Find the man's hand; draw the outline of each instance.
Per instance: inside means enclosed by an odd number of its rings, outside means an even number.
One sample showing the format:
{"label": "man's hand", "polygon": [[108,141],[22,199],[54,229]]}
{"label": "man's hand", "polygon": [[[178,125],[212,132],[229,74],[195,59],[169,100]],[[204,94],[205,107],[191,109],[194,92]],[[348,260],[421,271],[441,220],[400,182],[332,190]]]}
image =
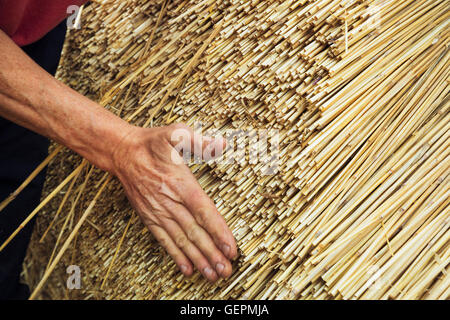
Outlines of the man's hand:
{"label": "man's hand", "polygon": [[[185,276],[193,273],[193,264],[211,281],[217,280],[218,276],[225,277],[231,275],[231,265],[229,259],[236,257],[236,246],[232,234],[212,202],[206,195],[186,165],[177,156],[171,136],[177,129],[184,129],[192,133],[188,128],[182,125],[148,129],[135,127],[53,78],[37,65],[0,30],[0,115],[16,123],[65,145],[81,155],[99,168],[109,171],[120,179],[131,202],[149,229],[173,258]],[[209,140],[200,149],[216,142]],[[193,138],[192,144],[202,140]]]}
{"label": "man's hand", "polygon": [[190,276],[193,272],[193,265],[209,280],[214,281],[221,277],[227,277],[231,275],[232,269],[229,259],[233,259],[237,254],[235,241],[225,221],[199,184],[174,147],[180,142],[174,141],[181,129],[186,133],[185,137],[189,137],[192,148],[197,144],[197,150],[211,149],[213,144],[221,144],[214,149],[224,150],[222,140],[208,140],[196,134],[188,127],[181,124],[165,127],[146,129],[132,127],[114,152],[112,173],[116,175],[122,183],[129,200],[140,216],[142,220],[156,238],[172,257],[184,275]]}

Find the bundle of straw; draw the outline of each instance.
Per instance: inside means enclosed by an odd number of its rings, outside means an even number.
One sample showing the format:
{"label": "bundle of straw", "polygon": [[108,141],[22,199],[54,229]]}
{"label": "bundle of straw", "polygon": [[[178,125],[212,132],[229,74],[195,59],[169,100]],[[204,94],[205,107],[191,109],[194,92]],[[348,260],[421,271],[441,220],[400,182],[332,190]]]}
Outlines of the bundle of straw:
{"label": "bundle of straw", "polygon": [[[181,275],[172,261],[153,239],[130,208],[118,182],[62,148],[55,146],[47,161],[52,160],[43,203],[29,217],[43,210],[27,260],[25,277],[35,290],[31,298],[214,299],[448,299],[450,295],[449,204],[450,142],[449,85],[449,15],[446,0],[365,1],[317,0],[283,1],[197,0],[148,1],[129,0],[125,1],[102,1],[85,7],[82,16],[82,30],[70,31],[58,77],[79,91],[92,97],[116,114],[139,126],[156,126],[183,121],[191,125],[200,120],[205,129],[261,128],[279,131],[279,171],[272,175],[261,174],[262,163],[192,164],[191,169],[227,221],[237,240],[241,254],[230,279],[211,284],[197,274],[188,279]],[[83,277],[81,290],[67,291],[65,266],[80,265]]]}

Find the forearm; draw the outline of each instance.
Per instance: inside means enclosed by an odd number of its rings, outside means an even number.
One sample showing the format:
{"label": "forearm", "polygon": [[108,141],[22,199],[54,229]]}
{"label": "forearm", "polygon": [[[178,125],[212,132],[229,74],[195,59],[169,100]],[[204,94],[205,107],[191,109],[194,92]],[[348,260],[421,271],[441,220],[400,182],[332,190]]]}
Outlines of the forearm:
{"label": "forearm", "polygon": [[112,165],[110,161],[114,150],[113,146],[118,145],[130,127],[126,122],[103,108],[99,105],[68,87],[55,79],[35,63],[0,30],[0,116],[54,140],[70,148],[103,169],[110,170]]}
{"label": "forearm", "polygon": [[225,278],[231,276],[232,268],[229,259],[236,257],[237,253],[235,240],[225,221],[199,184],[175,148],[178,142],[172,140],[179,134],[179,130],[184,130],[188,138],[187,145],[201,144],[202,155],[211,143],[219,143],[224,148],[223,141],[210,140],[209,144],[204,144],[189,127],[179,124],[170,126],[144,129],[132,126],[83,96],[54,79],[31,60],[0,30],[0,115],[21,125],[57,141],[75,151],[97,166],[113,173],[120,180],[129,199],[144,223],[173,258],[185,275],[192,275],[194,265],[209,280],[216,281],[219,275]]}

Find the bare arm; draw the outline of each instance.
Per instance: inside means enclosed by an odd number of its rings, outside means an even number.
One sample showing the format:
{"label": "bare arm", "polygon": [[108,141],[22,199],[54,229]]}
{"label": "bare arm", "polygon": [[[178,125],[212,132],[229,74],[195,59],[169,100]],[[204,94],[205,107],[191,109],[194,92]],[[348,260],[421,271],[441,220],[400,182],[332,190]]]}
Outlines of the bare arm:
{"label": "bare arm", "polygon": [[139,128],[131,125],[55,79],[36,64],[4,33],[0,30],[0,116],[54,140],[72,149],[100,168],[110,172],[118,177],[122,183],[129,199],[145,224],[173,258],[185,275],[192,274],[194,266],[201,271],[206,278],[213,281],[219,276],[226,277],[231,274],[231,265],[229,260],[236,256],[236,245],[233,237],[224,220],[186,166],[172,162],[174,146],[171,136],[174,130],[182,129],[192,133],[190,129],[182,125],[148,129]]}
{"label": "bare arm", "polygon": [[[110,148],[107,144],[112,142],[116,144],[120,142],[122,133],[129,130],[127,123],[106,110],[99,105],[78,93],[55,79],[35,63],[0,30],[0,115],[18,124],[67,146],[103,169],[110,170],[112,166],[111,161],[112,157]],[[103,137],[109,137],[110,141],[106,141]]]}

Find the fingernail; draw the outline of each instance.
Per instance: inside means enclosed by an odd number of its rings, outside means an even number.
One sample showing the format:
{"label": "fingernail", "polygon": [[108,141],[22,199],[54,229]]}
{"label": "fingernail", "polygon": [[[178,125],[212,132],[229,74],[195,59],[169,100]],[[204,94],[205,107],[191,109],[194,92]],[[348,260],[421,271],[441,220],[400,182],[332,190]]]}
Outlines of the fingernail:
{"label": "fingernail", "polygon": [[219,274],[221,275],[224,269],[225,268],[223,264],[219,263],[216,264],[216,269]]}
{"label": "fingernail", "polygon": [[222,247],[223,254],[224,252],[226,256],[229,256],[230,252],[230,248],[231,249],[229,245],[225,244],[223,244]]}
{"label": "fingernail", "polygon": [[184,275],[186,273],[188,268],[184,265],[181,265],[180,268],[181,271]]}
{"label": "fingernail", "polygon": [[212,278],[213,276],[213,270],[209,267],[207,267],[203,269],[204,274],[209,278]]}

